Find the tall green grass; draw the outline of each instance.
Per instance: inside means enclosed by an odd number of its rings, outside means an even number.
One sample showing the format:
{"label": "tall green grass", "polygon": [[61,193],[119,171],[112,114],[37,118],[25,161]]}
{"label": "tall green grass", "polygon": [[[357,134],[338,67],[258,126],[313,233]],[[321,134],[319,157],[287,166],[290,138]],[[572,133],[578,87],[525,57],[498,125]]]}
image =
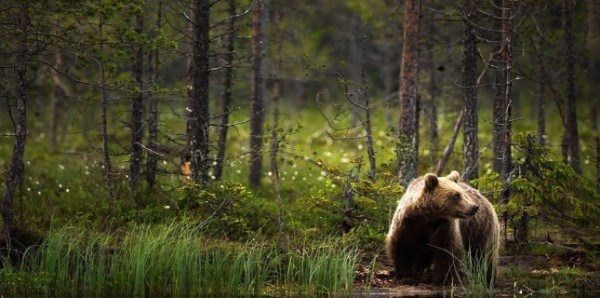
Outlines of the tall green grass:
{"label": "tall green grass", "polygon": [[[463,278],[460,279],[461,285],[470,293],[482,297],[494,297],[494,283],[496,276],[495,277],[496,272],[490,267],[491,259],[493,256],[493,251],[487,251],[481,254],[477,254],[469,250],[466,255],[461,261],[461,265],[463,269]],[[488,279],[488,274],[491,274],[491,280]]]}
{"label": "tall green grass", "polygon": [[[490,249],[480,253],[476,253],[470,250],[467,251],[462,258],[452,255],[455,265],[452,270],[456,270],[454,275],[458,279],[453,281],[450,296],[454,298],[457,285],[463,292],[471,296],[482,297],[494,297],[494,284],[496,277],[496,273],[494,269],[490,267],[495,254],[493,250]],[[452,254],[450,251],[444,250],[447,253]],[[452,272],[448,272],[449,277]],[[489,273],[491,277],[487,277]]]}
{"label": "tall green grass", "polygon": [[[286,289],[286,294],[309,293],[320,293],[330,295],[351,292],[359,259],[359,253],[356,249],[343,247],[331,241],[312,247],[307,247],[303,249],[291,252],[283,256],[284,260],[279,262],[282,266],[279,271],[283,273],[278,278],[278,284],[281,288]],[[288,288],[289,285],[294,286],[298,286],[298,288]]]}
{"label": "tall green grass", "polygon": [[278,246],[255,241],[241,244],[209,239],[190,225],[182,224],[154,225],[140,225],[109,234],[105,234],[81,227],[71,227],[52,230],[43,244],[34,252],[26,256],[26,265],[23,270],[43,281],[44,291],[48,296],[77,297],[133,296],[138,297],[191,297],[225,295],[250,295],[273,294],[286,295],[309,294],[347,294],[351,292],[360,252],[353,247],[345,247],[330,237],[319,243],[297,247],[284,254],[278,250]]}

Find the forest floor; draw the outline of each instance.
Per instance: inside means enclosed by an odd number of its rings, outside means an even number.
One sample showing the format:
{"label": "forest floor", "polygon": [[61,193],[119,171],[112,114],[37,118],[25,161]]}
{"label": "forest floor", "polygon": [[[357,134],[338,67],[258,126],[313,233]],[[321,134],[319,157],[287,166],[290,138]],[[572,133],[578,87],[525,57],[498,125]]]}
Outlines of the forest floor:
{"label": "forest floor", "polygon": [[[516,253],[509,255],[501,256],[498,270],[499,274],[493,295],[497,297],[536,296],[561,296],[596,297],[600,296],[600,263],[594,255],[598,253],[589,254],[579,250],[570,250],[558,254],[538,253],[526,254]],[[387,257],[378,259],[375,272],[369,272],[369,262],[363,263],[357,273],[356,283],[364,294],[371,297],[449,297],[454,295],[461,296],[472,296],[465,287],[440,286],[418,283],[408,283],[404,281],[398,281],[394,278],[393,267]]]}

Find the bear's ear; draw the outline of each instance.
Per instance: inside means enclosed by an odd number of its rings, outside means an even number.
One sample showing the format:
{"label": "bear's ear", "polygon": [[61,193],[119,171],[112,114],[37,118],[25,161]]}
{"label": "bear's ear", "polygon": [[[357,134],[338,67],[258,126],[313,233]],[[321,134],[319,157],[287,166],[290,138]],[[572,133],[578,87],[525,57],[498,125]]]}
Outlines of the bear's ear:
{"label": "bear's ear", "polygon": [[426,191],[430,191],[436,188],[438,184],[438,178],[435,174],[429,173],[424,176],[424,181],[425,189]]}
{"label": "bear's ear", "polygon": [[460,175],[458,171],[454,170],[450,172],[450,174],[445,177],[449,179],[450,180],[456,182],[458,182],[460,178]]}

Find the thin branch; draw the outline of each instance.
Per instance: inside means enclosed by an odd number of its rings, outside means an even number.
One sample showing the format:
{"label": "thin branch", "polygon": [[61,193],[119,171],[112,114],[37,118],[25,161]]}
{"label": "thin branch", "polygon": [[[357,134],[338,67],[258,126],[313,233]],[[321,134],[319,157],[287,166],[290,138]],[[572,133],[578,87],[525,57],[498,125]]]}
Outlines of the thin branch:
{"label": "thin branch", "polygon": [[154,155],[160,156],[161,157],[165,157],[165,155],[149,148],[144,144],[139,142],[135,144],[137,144],[143,148],[141,149],[143,149]]}
{"label": "thin branch", "polygon": [[452,152],[459,132],[462,125],[463,120],[464,110],[462,110],[455,123],[453,133],[449,142],[445,148],[442,157],[438,163],[436,167],[435,173],[439,176],[440,175],[448,160],[450,155]]}

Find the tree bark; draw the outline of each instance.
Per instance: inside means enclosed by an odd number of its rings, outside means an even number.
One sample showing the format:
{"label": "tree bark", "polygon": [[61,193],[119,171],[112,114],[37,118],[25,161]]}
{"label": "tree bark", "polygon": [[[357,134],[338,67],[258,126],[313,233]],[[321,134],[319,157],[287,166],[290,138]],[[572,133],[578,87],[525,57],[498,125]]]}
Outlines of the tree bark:
{"label": "tree bark", "polygon": [[[157,151],[158,149],[158,99],[155,91],[148,99],[149,103],[148,135],[148,155],[146,165],[146,171],[145,176],[149,187],[153,187],[156,181],[156,174],[158,159]],[[158,69],[160,62],[158,48],[149,53],[149,70],[151,77],[150,85],[154,85],[158,84]],[[158,0],[156,26],[156,32],[160,32],[162,28],[162,0]]]}
{"label": "tree bark", "polygon": [[17,84],[16,89],[17,110],[16,123],[14,123],[16,140],[13,148],[13,152],[10,165],[6,174],[5,186],[2,198],[1,206],[4,225],[4,232],[9,240],[15,226],[14,196],[17,186],[22,180],[24,169],[24,164],[23,159],[28,131],[27,124],[27,80],[26,75],[29,58],[28,36],[29,26],[29,8],[27,4],[21,4],[20,9],[19,22],[20,38],[18,42],[18,49],[16,55],[16,63],[15,67]]}
{"label": "tree bark", "polygon": [[[101,79],[100,83],[101,99],[101,121],[102,145],[104,171],[111,209],[114,205],[115,198],[114,187],[114,183],[112,177],[112,167],[108,143],[107,122],[108,96],[107,88],[106,87],[107,81],[106,68],[103,58],[100,62],[100,73]],[[104,32],[103,30],[104,20],[102,16],[99,25],[99,35],[101,40],[100,45],[100,55],[104,56]]]}
{"label": "tree bark", "polygon": [[[498,105],[495,104],[495,121],[498,121],[499,137],[499,155],[494,157],[500,164],[500,175],[503,182],[504,182],[500,197],[500,205],[507,206],[510,194],[509,177],[512,167],[511,136],[511,118],[512,114],[511,89],[512,85],[511,80],[512,56],[511,42],[512,34],[512,25],[511,21],[512,15],[512,0],[502,0],[500,16],[501,47],[499,51],[500,55],[500,75],[497,82],[497,97]],[[502,227],[504,235],[504,243],[507,243],[507,224],[508,216],[506,210],[502,215]],[[499,105],[500,110],[496,110]]]}
{"label": "tree bark", "polygon": [[586,7],[587,11],[587,35],[586,44],[589,60],[587,64],[589,65],[588,71],[589,85],[590,86],[588,96],[591,100],[591,105],[589,119],[590,117],[590,125],[592,133],[595,135],[596,151],[596,189],[600,191],[600,136],[598,133],[598,110],[599,102],[597,92],[594,87],[598,80],[597,78],[598,72],[595,65],[596,61],[594,45],[593,41],[596,37],[596,30],[594,4],[593,1],[589,0]]}
{"label": "tree bark", "polygon": [[[423,108],[427,125],[429,139],[430,139],[429,147],[430,163],[432,168],[435,168],[438,160],[440,145],[438,122],[437,103],[438,87],[436,77],[436,66],[433,51],[434,46],[431,38],[427,38],[425,43],[426,47],[426,60],[430,62],[429,69],[429,81],[428,85],[429,101]],[[433,15],[428,18],[428,34],[432,37],[435,33],[435,28]],[[427,3],[431,6],[431,0]]]}
{"label": "tree bark", "polygon": [[599,191],[600,191],[600,136],[596,135],[596,190]]}
{"label": "tree bark", "polygon": [[191,153],[192,179],[195,184],[205,184],[208,182],[209,156],[209,66],[209,16],[210,4],[208,0],[195,0],[194,11],[193,35],[194,37],[192,49],[191,74],[192,83],[191,98],[191,111],[190,115],[191,129]]}
{"label": "tree bark", "polygon": [[226,70],[224,84],[224,89],[222,105],[222,113],[221,124],[219,128],[219,133],[217,145],[217,153],[216,162],[214,170],[215,179],[220,180],[222,176],[223,167],[225,159],[229,120],[229,116],[231,112],[231,105],[232,93],[231,91],[233,79],[233,64],[235,45],[235,21],[236,9],[235,0],[228,0],[229,7],[228,36],[227,52],[225,57],[226,61]]}
{"label": "tree bark", "polygon": [[494,81],[495,91],[495,95],[493,103],[493,168],[495,172],[501,173],[503,165],[503,159],[502,155],[504,146],[503,137],[503,132],[505,127],[503,119],[505,118],[506,107],[505,96],[504,78],[505,74],[504,67],[504,47],[505,45],[503,31],[503,7],[502,0],[494,0],[494,26],[498,42],[498,46],[494,49],[494,53],[492,62],[495,70],[494,74],[495,82]]}
{"label": "tree bark", "polygon": [[[135,200],[140,181],[140,174],[142,158],[143,116],[144,87],[143,78],[144,54],[144,48],[140,42],[136,46],[133,67],[133,72],[135,83],[135,91],[132,99],[131,122],[131,143],[130,166],[130,187]],[[143,13],[135,16],[135,32],[138,37],[142,35],[144,30]]]}
{"label": "tree bark", "polygon": [[464,96],[463,100],[464,110],[463,147],[463,171],[462,177],[464,181],[468,182],[478,177],[478,161],[479,157],[478,144],[478,125],[477,102],[476,62],[477,55],[475,29],[473,23],[473,15],[476,8],[473,0],[466,0],[463,4],[463,24],[464,28],[463,61],[463,80]]}
{"label": "tree bark", "polygon": [[600,191],[600,136],[596,136],[595,140],[596,144],[596,170],[597,174],[596,181],[596,187],[597,191]]}
{"label": "tree bark", "polygon": [[594,1],[588,0],[586,8],[587,10],[587,36],[586,42],[588,58],[588,71],[589,85],[590,87],[588,96],[591,100],[590,117],[590,125],[593,133],[598,134],[598,111],[599,101],[595,85],[598,81],[597,77],[598,73],[596,66],[596,54],[593,41],[596,37],[596,20],[594,8]]}
{"label": "tree bark", "polygon": [[263,130],[265,114],[264,99],[266,95],[265,90],[265,80],[266,68],[265,64],[266,48],[266,26],[267,12],[263,0],[253,0],[252,17],[252,30],[253,34],[252,39],[253,48],[252,69],[252,93],[250,145],[250,154],[251,162],[249,178],[249,184],[251,188],[259,187],[262,176],[263,146]]}
{"label": "tree bark", "polygon": [[579,137],[576,110],[575,75],[573,45],[573,0],[563,0],[563,22],[564,38],[566,49],[565,61],[566,69],[566,84],[565,131],[563,137],[563,156],[566,162],[574,169],[577,174],[582,175],[582,170],[580,160]]}
{"label": "tree bark", "polygon": [[397,149],[397,157],[399,168],[399,182],[406,186],[413,179],[417,176],[418,154],[418,128],[417,115],[418,111],[417,107],[418,95],[418,55],[419,27],[421,12],[421,0],[406,0],[404,10],[404,31],[402,61],[400,79],[400,112],[401,116],[399,128],[399,146]]}

